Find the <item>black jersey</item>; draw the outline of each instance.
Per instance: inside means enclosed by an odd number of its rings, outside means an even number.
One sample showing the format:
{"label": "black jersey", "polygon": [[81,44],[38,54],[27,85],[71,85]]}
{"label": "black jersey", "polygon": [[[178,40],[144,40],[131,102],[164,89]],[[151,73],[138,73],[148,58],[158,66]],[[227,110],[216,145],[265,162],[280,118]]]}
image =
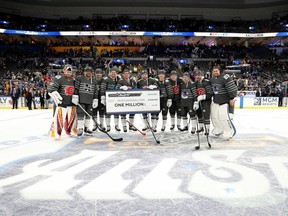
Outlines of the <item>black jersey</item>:
{"label": "black jersey", "polygon": [[176,81],[171,80],[173,79],[167,79],[170,81],[172,88],[173,93],[173,97],[172,100],[175,101],[179,101],[181,99],[180,94],[180,87],[182,80],[178,78]]}
{"label": "black jersey", "polygon": [[90,79],[86,78],[85,76],[81,75],[82,76],[78,76],[75,80],[75,90],[74,94],[79,95],[79,103],[88,104],[92,104],[93,99],[97,99],[98,97],[99,87],[98,87],[96,79],[91,77]]}
{"label": "black jersey", "polygon": [[125,86],[133,88],[131,89],[137,88],[137,84],[136,81],[132,78],[127,79],[129,80],[122,79],[118,81],[116,89],[117,88],[118,90],[121,86]]}
{"label": "black jersey", "polygon": [[211,100],[213,93],[212,89],[212,85],[210,81],[205,79],[204,79],[200,82],[197,81],[193,83],[192,88],[193,96],[195,99],[200,95],[206,95],[206,100]]}
{"label": "black jersey", "polygon": [[74,89],[75,80],[72,78],[67,78],[66,76],[62,75],[56,75],[50,83],[47,88],[48,92],[51,93],[55,91],[57,91],[63,99],[61,104],[58,106],[71,106],[75,105],[72,103],[72,96],[74,93]]}
{"label": "black jersey", "polygon": [[189,82],[185,84],[184,82],[181,82],[180,88],[181,90],[181,106],[192,106],[194,97],[193,96],[192,88],[193,86],[192,82],[189,81]]}
{"label": "black jersey", "polygon": [[225,74],[226,75],[222,74],[218,77],[212,77],[210,80],[212,84],[213,96],[213,102],[217,104],[222,104],[229,103],[230,100],[235,98],[237,95],[237,87],[229,75]]}
{"label": "black jersey", "polygon": [[160,98],[165,98],[172,99],[173,95],[173,92],[171,84],[169,81],[169,80],[166,79],[163,81],[156,80],[158,88],[160,89]]}
{"label": "black jersey", "polygon": [[147,80],[140,79],[137,83],[137,88],[142,89],[145,87],[149,88],[147,87],[151,85],[156,85],[157,87],[157,83],[156,80],[152,78],[148,78]]}
{"label": "black jersey", "polygon": [[108,77],[103,78],[100,88],[100,94],[101,96],[105,96],[106,92],[106,90],[112,90],[116,89],[118,78],[117,77],[114,79],[112,79],[112,78],[108,76]]}

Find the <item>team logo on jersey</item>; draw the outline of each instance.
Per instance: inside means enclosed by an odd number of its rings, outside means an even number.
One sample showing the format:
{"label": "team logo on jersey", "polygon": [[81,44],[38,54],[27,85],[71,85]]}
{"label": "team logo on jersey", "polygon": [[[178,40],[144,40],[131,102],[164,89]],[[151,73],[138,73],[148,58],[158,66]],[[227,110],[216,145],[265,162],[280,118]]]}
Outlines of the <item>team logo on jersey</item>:
{"label": "team logo on jersey", "polygon": [[172,87],[173,93],[175,95],[179,94],[179,87],[180,86],[176,85]]}
{"label": "team logo on jersey", "polygon": [[219,86],[216,84],[212,84],[212,89],[214,93],[214,94],[218,94],[219,92]]}
{"label": "team logo on jersey", "polygon": [[68,96],[72,96],[74,92],[74,86],[66,86],[65,89],[65,95]]}
{"label": "team logo on jersey", "polygon": [[187,91],[183,91],[181,94],[181,98],[183,99],[187,99],[188,97],[188,92]]}
{"label": "team logo on jersey", "polygon": [[197,90],[197,94],[198,96],[206,94],[205,93],[205,89],[203,88],[198,88]]}
{"label": "team logo on jersey", "polygon": [[84,87],[84,91],[89,92],[93,91],[92,90],[92,85],[87,83],[86,83]]}

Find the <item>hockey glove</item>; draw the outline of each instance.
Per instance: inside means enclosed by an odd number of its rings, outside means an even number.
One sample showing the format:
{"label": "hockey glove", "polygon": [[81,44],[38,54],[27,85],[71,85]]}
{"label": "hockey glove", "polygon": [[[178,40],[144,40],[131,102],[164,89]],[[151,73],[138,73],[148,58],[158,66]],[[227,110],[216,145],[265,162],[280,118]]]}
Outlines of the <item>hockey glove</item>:
{"label": "hockey glove", "polygon": [[167,102],[167,106],[169,109],[172,105],[172,99],[168,99]]}
{"label": "hockey glove", "polygon": [[199,95],[197,98],[198,103],[199,102],[203,100],[206,100],[206,94],[202,94],[204,95]]}
{"label": "hockey glove", "polygon": [[92,105],[92,109],[93,107],[94,109],[98,107],[98,99],[93,99]]}
{"label": "hockey glove", "polygon": [[50,93],[49,92],[50,97],[54,100],[54,102],[56,105],[61,104],[63,99],[59,93],[60,92],[54,91]]}
{"label": "hockey glove", "polygon": [[102,103],[105,107],[106,105],[106,96],[101,96],[101,105]]}
{"label": "hockey glove", "polygon": [[155,85],[149,85],[148,88],[152,90],[152,89],[156,89],[158,87]]}
{"label": "hockey glove", "polygon": [[79,96],[77,95],[72,95],[72,103],[76,105],[76,107],[79,103]]}
{"label": "hockey glove", "polygon": [[197,101],[195,101],[193,107],[194,112],[195,111],[199,109],[199,102]]}
{"label": "hockey glove", "polygon": [[122,86],[119,88],[125,91],[128,90],[128,87],[126,86]]}

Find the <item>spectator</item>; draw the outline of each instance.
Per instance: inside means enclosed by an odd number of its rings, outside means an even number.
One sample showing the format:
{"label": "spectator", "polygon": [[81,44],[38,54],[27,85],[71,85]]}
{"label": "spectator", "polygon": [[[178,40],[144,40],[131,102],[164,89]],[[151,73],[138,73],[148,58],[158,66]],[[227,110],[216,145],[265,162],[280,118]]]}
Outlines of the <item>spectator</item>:
{"label": "spectator", "polygon": [[44,91],[44,97],[45,105],[45,109],[48,109],[49,108],[49,104],[50,94],[49,96],[48,92],[46,88]]}
{"label": "spectator", "polygon": [[284,93],[282,89],[281,88],[277,91],[277,95],[279,99],[278,104],[279,107],[282,107],[283,105],[283,99],[285,94]]}
{"label": "spectator", "polygon": [[33,107],[34,105],[34,109],[37,109],[35,99],[35,92],[32,87],[30,92],[31,92]]}
{"label": "spectator", "polygon": [[17,110],[18,108],[18,100],[20,96],[20,91],[18,87],[19,86],[15,86],[15,88],[14,86],[11,92],[11,96],[13,104],[13,108],[12,109],[16,108]]}
{"label": "spectator", "polygon": [[41,109],[44,109],[45,97],[44,90],[40,90],[39,96],[40,98],[40,105]]}
{"label": "spectator", "polygon": [[27,103],[28,110],[32,110],[32,93],[31,92],[33,91],[32,88],[27,88],[26,93],[25,91],[25,96]]}

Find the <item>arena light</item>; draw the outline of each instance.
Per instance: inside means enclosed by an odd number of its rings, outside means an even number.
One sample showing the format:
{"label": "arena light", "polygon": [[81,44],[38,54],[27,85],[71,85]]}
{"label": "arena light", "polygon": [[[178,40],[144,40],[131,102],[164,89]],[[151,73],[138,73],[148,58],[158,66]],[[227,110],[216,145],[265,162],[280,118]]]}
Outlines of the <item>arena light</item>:
{"label": "arena light", "polygon": [[252,31],[256,29],[255,28],[254,26],[250,26],[249,29],[250,30]]}
{"label": "arena light", "polygon": [[44,28],[48,25],[45,24],[40,24],[40,28]]}
{"label": "arena light", "polygon": [[121,29],[129,29],[129,25],[123,25],[122,24]]}
{"label": "arena light", "polygon": [[83,24],[83,28],[90,28],[90,25],[85,24],[84,26]]}
{"label": "arena light", "polygon": [[213,30],[214,27],[212,26],[208,26],[209,31],[210,30]]}
{"label": "arena light", "polygon": [[10,23],[9,21],[0,20],[0,24],[6,24],[6,25]]}

